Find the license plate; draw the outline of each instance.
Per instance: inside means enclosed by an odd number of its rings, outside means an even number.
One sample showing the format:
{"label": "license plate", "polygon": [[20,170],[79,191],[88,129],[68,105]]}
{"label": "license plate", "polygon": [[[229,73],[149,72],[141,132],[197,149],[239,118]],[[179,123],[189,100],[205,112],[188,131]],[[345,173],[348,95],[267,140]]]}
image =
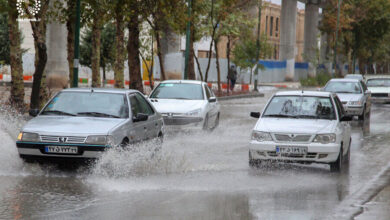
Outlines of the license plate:
{"label": "license plate", "polygon": [[288,146],[284,147],[285,146],[281,147],[282,146],[278,147],[277,145],[276,150],[277,153],[286,154],[307,154],[307,147],[296,147],[290,146],[292,147]]}
{"label": "license plate", "polygon": [[67,154],[76,154],[78,153],[78,149],[77,147],[65,146],[47,146],[45,147],[45,151],[46,153],[50,153]]}

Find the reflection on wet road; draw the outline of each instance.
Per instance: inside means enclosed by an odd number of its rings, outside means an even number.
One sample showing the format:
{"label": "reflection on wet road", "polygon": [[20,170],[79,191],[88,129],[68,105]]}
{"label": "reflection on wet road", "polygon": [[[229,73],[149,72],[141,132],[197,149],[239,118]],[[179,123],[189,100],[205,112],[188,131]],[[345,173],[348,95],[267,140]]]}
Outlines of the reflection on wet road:
{"label": "reflection on wet road", "polygon": [[[247,146],[251,130],[257,121],[249,116],[249,112],[262,110],[268,97],[226,101],[222,103],[220,127],[210,134],[199,132],[167,135],[162,154],[151,158],[148,145],[140,146],[140,150],[131,154],[119,151],[108,152],[98,163],[90,167],[82,167],[76,170],[64,170],[52,165],[24,164],[17,156],[14,142],[9,136],[17,132],[17,128],[9,128],[6,123],[1,123],[0,136],[2,140],[0,159],[0,219],[174,219],[321,219],[329,217],[339,204],[359,190],[388,163],[390,149],[386,147],[389,140],[390,105],[373,105],[370,121],[363,124],[353,120],[351,160],[349,170],[340,174],[329,172],[329,166],[316,164],[306,165],[276,163],[266,165],[258,169],[249,169]],[[7,122],[7,117],[2,115],[2,121]]]}

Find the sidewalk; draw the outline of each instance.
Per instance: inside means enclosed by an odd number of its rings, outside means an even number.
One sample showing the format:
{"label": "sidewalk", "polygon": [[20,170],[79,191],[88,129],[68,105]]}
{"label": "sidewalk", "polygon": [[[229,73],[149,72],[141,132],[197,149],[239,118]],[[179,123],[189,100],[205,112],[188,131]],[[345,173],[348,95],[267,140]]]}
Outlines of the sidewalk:
{"label": "sidewalk", "polygon": [[358,220],[369,220],[373,219],[378,220],[386,220],[390,219],[390,183],[373,198],[367,203],[363,206],[363,213],[359,215],[354,219]]}

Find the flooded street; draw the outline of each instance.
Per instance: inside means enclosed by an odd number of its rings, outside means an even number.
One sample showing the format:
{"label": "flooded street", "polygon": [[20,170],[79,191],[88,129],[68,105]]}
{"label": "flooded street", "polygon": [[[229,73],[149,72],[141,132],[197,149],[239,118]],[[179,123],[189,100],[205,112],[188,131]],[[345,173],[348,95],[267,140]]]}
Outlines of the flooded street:
{"label": "flooded street", "polygon": [[17,133],[25,120],[19,118],[12,121],[8,115],[1,115],[0,132],[1,143],[0,164],[0,219],[170,219],[328,219],[337,214],[342,206],[348,206],[350,200],[372,181],[379,172],[388,166],[390,155],[388,144],[390,140],[390,117],[388,113],[390,105],[373,105],[370,120],[361,125],[357,120],[352,122],[352,132],[351,159],[349,170],[340,174],[329,172],[329,166],[320,164],[305,165],[277,163],[264,165],[258,169],[251,169],[248,165],[248,145],[252,128],[257,120],[248,116],[251,111],[261,111],[273,91],[267,91],[264,98],[235,99],[221,102],[221,119],[219,127],[210,133],[198,132],[167,134],[165,138],[162,152],[156,156],[152,152],[152,144],[140,145],[137,151],[112,150],[106,153],[101,160],[89,166],[82,166],[76,169],[66,169],[51,165],[28,164],[19,159],[15,144]]}

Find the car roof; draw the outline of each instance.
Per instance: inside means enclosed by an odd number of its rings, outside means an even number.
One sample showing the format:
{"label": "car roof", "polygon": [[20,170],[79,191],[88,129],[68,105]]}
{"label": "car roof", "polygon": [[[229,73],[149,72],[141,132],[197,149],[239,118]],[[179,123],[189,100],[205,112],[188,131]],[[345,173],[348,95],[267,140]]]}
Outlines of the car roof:
{"label": "car roof", "polygon": [[277,96],[312,96],[325,97],[329,97],[333,94],[331,92],[319,91],[311,91],[298,90],[294,91],[284,91],[278,92],[274,95]]}
{"label": "car roof", "polygon": [[160,82],[163,83],[182,83],[197,84],[201,84],[204,82],[197,80],[167,80]]}
{"label": "car roof", "polygon": [[361,80],[354,78],[336,78],[329,80],[329,82],[358,82]]}
{"label": "car roof", "polygon": [[70,88],[60,91],[63,92],[94,92],[109,93],[126,94],[136,92],[138,92],[138,90],[127,89],[113,88]]}

